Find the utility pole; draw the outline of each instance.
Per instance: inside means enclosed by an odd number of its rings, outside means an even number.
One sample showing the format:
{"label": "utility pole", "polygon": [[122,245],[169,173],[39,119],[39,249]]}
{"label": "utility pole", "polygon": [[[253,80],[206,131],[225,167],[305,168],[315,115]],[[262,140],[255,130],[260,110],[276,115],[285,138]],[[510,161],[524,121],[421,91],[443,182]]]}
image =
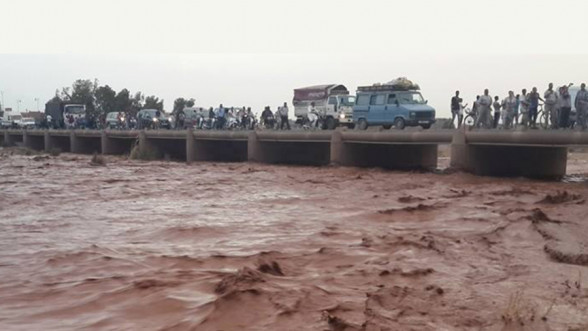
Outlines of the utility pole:
{"label": "utility pole", "polygon": [[17,101],[17,111],[20,115],[20,103],[23,101],[19,99]]}
{"label": "utility pole", "polygon": [[39,111],[39,98],[34,98],[35,102],[36,100],[37,109],[36,109],[38,113]]}
{"label": "utility pole", "polygon": [[1,97],[1,103],[0,107],[1,106],[0,110],[3,110],[5,108],[4,101],[4,91],[0,91]]}

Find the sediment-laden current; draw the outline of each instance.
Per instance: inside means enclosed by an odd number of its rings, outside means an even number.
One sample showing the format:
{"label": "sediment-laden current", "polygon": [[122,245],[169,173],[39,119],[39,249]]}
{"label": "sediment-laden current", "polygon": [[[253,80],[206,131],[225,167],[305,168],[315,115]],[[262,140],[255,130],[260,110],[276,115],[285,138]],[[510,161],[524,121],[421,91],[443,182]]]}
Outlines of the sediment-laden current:
{"label": "sediment-laden current", "polygon": [[399,172],[356,168],[271,166],[258,164],[143,162],[109,156],[105,166],[90,165],[90,156],[68,155],[20,155],[13,149],[0,149],[0,330],[50,330],[73,329],[122,330],[546,330],[587,330],[588,320],[588,155],[572,154],[569,161],[569,181],[556,182],[478,177],[462,173]]}

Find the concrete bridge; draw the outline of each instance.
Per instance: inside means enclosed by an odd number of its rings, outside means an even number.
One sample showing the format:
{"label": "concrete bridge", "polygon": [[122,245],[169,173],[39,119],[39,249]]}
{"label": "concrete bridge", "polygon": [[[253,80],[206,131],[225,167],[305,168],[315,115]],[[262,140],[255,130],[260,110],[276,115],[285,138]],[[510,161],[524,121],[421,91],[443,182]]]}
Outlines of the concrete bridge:
{"label": "concrete bridge", "polygon": [[88,154],[129,154],[136,146],[141,153],[149,153],[152,158],[167,158],[189,162],[209,161],[240,162],[248,161],[275,164],[318,165],[334,164],[343,166],[376,167],[407,170],[431,169],[437,166],[439,144],[451,145],[451,167],[479,175],[502,176],[518,176],[556,178],[565,175],[568,147],[588,145],[588,133],[564,131],[476,131],[454,130],[426,131],[387,131],[373,132],[344,130],[330,131],[182,131],[160,130],[155,131],[85,130],[0,130],[0,145],[20,145],[37,150],[50,151],[54,148],[64,152]]}

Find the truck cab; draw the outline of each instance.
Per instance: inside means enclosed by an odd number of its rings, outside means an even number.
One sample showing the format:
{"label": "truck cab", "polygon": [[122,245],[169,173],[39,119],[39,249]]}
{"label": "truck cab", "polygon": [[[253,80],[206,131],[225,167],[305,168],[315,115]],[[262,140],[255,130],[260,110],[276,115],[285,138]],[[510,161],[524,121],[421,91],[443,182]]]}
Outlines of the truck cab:
{"label": "truck cab", "polygon": [[355,104],[355,96],[347,95],[333,95],[328,98],[326,109],[326,113],[327,119],[331,118],[335,119],[336,124],[349,127],[353,125],[353,107]]}
{"label": "truck cab", "polygon": [[387,129],[393,126],[399,129],[403,129],[407,126],[420,126],[428,130],[435,121],[435,109],[427,104],[427,102],[418,90],[407,90],[399,89],[393,86],[383,85],[375,85],[358,88],[356,103],[353,109],[353,120],[357,128],[364,130],[373,125],[380,125]]}
{"label": "truck cab", "polygon": [[80,126],[85,126],[86,116],[86,106],[82,104],[65,104],[63,110],[63,116],[66,129],[67,128],[74,128]]}
{"label": "truck cab", "polygon": [[328,129],[334,129],[340,125],[353,127],[353,106],[355,103],[355,97],[351,95],[344,85],[336,84],[326,84],[294,89],[293,105],[297,123],[305,123],[310,106],[314,103],[314,108],[323,118],[323,128]]}

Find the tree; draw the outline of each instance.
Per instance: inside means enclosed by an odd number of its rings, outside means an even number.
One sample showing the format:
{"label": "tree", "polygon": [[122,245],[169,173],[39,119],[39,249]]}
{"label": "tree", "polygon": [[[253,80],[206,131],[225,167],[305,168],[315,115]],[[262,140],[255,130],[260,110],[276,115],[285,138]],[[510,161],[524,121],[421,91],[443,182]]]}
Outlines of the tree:
{"label": "tree", "polygon": [[196,101],[192,98],[188,100],[185,99],[181,97],[175,100],[174,103],[173,113],[177,113],[178,111],[182,110],[186,107],[190,107],[194,106],[195,102]]}
{"label": "tree", "polygon": [[145,100],[144,107],[147,109],[157,109],[161,111],[163,110],[163,99],[160,100],[159,98],[153,95],[145,98]]}
{"label": "tree", "polygon": [[86,80],[78,79],[72,85],[71,89],[66,87],[62,89],[62,100],[73,103],[84,104],[87,110],[87,114],[93,117],[97,117],[95,105],[95,99],[94,95],[98,82],[97,80],[92,81],[87,79]]}
{"label": "tree", "polygon": [[131,107],[130,114],[134,116],[136,115],[138,111],[144,108],[144,101],[145,99],[141,92],[136,92],[135,96],[132,98],[131,103]]}
{"label": "tree", "polygon": [[116,96],[116,92],[108,85],[104,85],[106,86],[101,86],[96,89],[95,94],[95,98],[96,108],[98,112],[105,115],[110,112],[120,111],[117,109]]}
{"label": "tree", "polygon": [[126,112],[130,112],[132,107],[132,101],[130,97],[130,93],[128,89],[124,88],[116,94],[114,101],[115,105],[115,109],[118,111]]}
{"label": "tree", "polygon": [[98,82],[97,80],[92,81],[88,79],[85,80],[79,79],[73,82],[71,87],[63,87],[60,94],[57,90],[55,97],[48,102],[66,102],[80,104],[84,104],[87,110],[87,114],[91,117],[97,117],[97,114],[95,106],[95,98],[94,96]]}

